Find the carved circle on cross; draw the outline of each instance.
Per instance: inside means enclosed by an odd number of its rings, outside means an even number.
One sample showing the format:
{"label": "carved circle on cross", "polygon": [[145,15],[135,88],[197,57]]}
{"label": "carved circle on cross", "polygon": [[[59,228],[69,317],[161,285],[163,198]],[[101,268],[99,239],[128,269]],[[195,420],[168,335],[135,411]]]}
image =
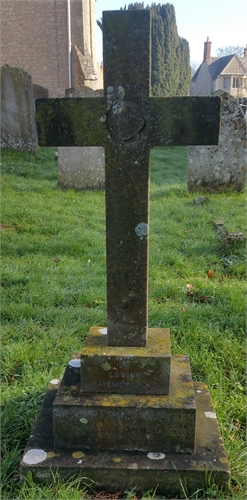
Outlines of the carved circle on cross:
{"label": "carved circle on cross", "polygon": [[145,119],[140,114],[137,103],[133,101],[124,99],[125,95],[124,87],[120,86],[114,88],[109,86],[106,93],[108,114],[107,112],[106,123],[110,136],[117,141],[127,141],[136,139],[145,125]]}
{"label": "carved circle on cross", "polygon": [[108,112],[106,121],[108,130],[112,138],[119,141],[128,141],[137,137],[145,125],[145,119],[141,116],[140,116],[137,104],[135,102],[128,100],[122,100],[114,103]]}

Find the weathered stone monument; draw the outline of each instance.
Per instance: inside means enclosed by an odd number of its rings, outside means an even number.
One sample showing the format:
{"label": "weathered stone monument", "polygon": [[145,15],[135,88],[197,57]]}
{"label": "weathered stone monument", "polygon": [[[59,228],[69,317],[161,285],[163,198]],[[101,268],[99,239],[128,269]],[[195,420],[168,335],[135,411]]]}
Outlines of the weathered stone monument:
{"label": "weathered stone monument", "polygon": [[[104,147],[58,147],[58,183],[57,187],[61,189],[73,189],[77,190],[98,189],[104,189],[105,183],[105,170]],[[82,86],[72,89],[66,89],[65,93],[65,97],[71,98],[80,97],[96,97],[100,95],[97,92],[86,86]]]}
{"label": "weathered stone monument", "polygon": [[157,493],[173,495],[179,494],[183,487],[191,492],[205,485],[209,476],[211,481],[225,486],[229,478],[229,467],[208,390],[204,383],[192,381],[188,356],[171,355],[169,329],[148,328],[147,307],[149,196],[149,151],[151,146],[202,144],[216,144],[218,140],[220,108],[220,99],[207,97],[155,98],[149,96],[150,69],[150,11],[137,11],[105,12],[103,16],[105,89],[105,98],[41,100],[37,102],[37,119],[40,144],[63,146],[102,145],[106,150],[106,235],[107,257],[107,326],[91,327],[81,353],[74,354],[68,364],[62,381],[52,380],[23,457],[20,471],[25,475],[30,470],[35,481],[50,480],[55,469],[61,476],[79,475],[93,479],[95,488],[113,490],[126,488],[140,490],[157,487]]}
{"label": "weathered stone monument", "polygon": [[34,105],[32,83],[30,75],[19,68],[10,67],[7,64],[0,68],[1,90],[1,146],[9,149],[20,151],[28,151],[35,152],[36,148],[36,129],[34,111]]}
{"label": "weathered stone monument", "polygon": [[246,121],[242,107],[236,99],[224,91],[220,90],[213,94],[222,98],[222,104],[221,127],[219,145],[215,146],[198,146],[189,148],[188,159],[188,187],[189,191],[196,191],[216,193],[227,191],[240,191],[244,189],[245,185],[247,156],[246,151],[247,132]]}

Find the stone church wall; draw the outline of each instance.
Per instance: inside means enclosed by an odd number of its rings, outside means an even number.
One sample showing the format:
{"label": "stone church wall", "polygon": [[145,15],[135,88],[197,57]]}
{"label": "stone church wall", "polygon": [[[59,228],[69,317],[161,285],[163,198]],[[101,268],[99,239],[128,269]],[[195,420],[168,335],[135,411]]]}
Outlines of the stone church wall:
{"label": "stone church wall", "polygon": [[68,85],[68,46],[67,23],[67,0],[1,0],[1,35],[0,66],[7,64],[14,67],[18,67],[29,73],[32,77],[33,83],[48,89],[50,97],[64,96],[64,90]]}
{"label": "stone church wall", "polygon": [[[21,68],[32,76],[33,83],[47,89],[50,97],[64,97],[65,89],[69,87],[68,48],[68,33],[67,0],[1,0],[1,35],[0,58],[0,67],[6,64],[12,67]],[[73,43],[77,46],[80,51],[84,54],[84,41],[90,40],[91,33],[94,37],[94,28],[90,26],[90,9],[95,9],[95,4],[89,0],[70,0],[71,18],[72,74],[72,86],[76,85],[76,62],[73,56]],[[90,42],[89,52],[95,59],[95,47]],[[101,88],[102,84],[92,82],[96,88]],[[85,25],[83,37],[83,16]]]}

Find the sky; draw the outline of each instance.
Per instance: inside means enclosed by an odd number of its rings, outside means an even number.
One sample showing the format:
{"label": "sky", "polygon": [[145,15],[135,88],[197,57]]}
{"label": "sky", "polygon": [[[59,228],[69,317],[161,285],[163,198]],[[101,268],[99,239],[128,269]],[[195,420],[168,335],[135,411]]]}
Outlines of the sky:
{"label": "sky", "polygon": [[[211,56],[216,56],[216,49],[220,47],[231,46],[246,46],[247,42],[247,0],[156,0],[155,3],[172,3],[175,9],[178,32],[179,36],[184,38],[189,42],[191,61],[199,66],[203,58],[204,42],[208,39],[212,42],[211,49]],[[118,10],[122,7],[131,3],[135,3],[136,0],[96,0],[96,19],[101,19],[103,10]],[[102,35],[101,31],[97,26],[97,58],[100,63],[102,60]],[[154,0],[144,1],[144,6],[150,5]]]}

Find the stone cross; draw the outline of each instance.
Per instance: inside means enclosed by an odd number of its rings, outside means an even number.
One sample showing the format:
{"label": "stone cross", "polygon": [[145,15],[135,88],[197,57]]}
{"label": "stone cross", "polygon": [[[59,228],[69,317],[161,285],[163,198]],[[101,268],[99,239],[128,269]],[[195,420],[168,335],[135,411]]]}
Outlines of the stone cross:
{"label": "stone cross", "polygon": [[101,146],[105,147],[106,169],[105,175],[106,193],[106,240],[107,262],[107,329],[108,345],[121,346],[146,346],[148,322],[147,310],[149,201],[149,180],[150,148],[154,146],[206,145],[218,144],[220,108],[220,99],[216,97],[175,97],[167,98],[150,96],[150,10],[138,10],[136,11],[112,11],[103,13],[103,22],[104,98],[44,99],[36,101],[38,136],[40,146]]}

